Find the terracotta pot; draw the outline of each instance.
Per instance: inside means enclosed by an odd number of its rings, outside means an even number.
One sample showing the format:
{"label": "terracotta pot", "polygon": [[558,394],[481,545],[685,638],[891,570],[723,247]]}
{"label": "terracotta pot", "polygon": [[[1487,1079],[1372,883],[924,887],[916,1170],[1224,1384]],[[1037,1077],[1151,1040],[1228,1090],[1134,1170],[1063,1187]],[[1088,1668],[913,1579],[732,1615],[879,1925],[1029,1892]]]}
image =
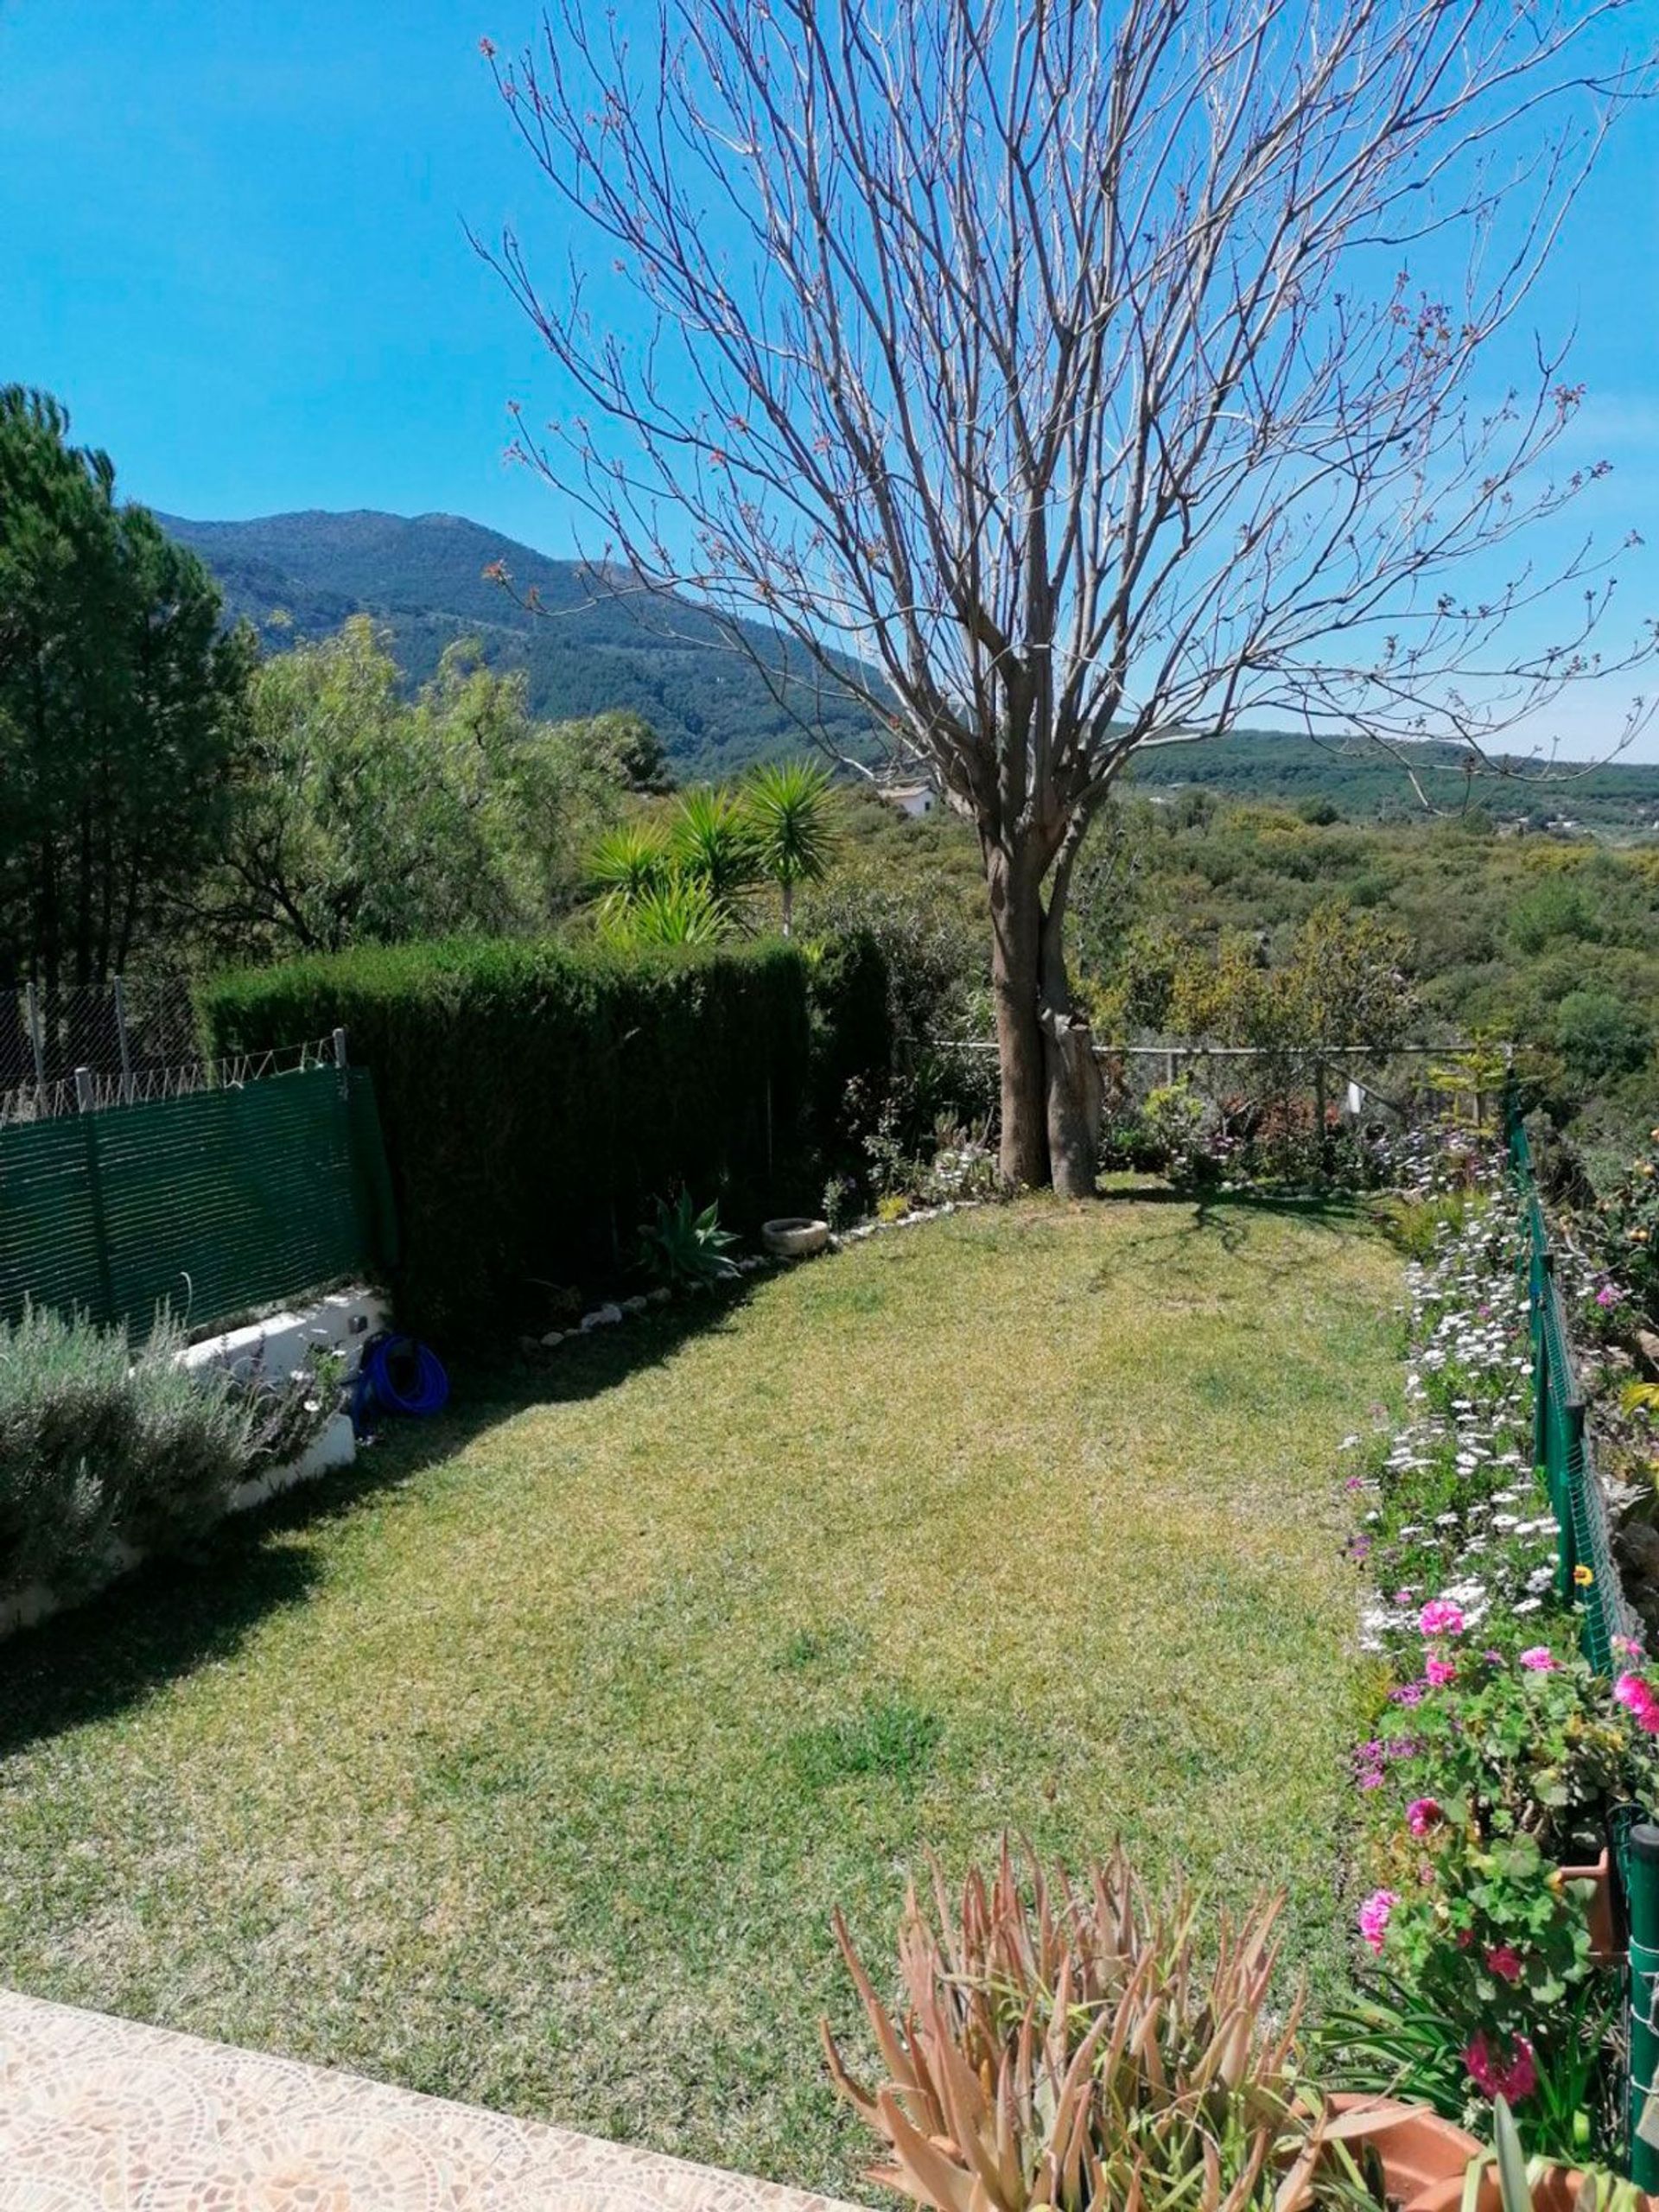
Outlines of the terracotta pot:
{"label": "terracotta pot", "polygon": [[[1544,2169],[1530,2183],[1531,2212],[1573,2212],[1586,2177],[1582,2171],[1553,2164]],[[1419,2201],[1414,2212],[1459,2212],[1464,2183],[1461,2178],[1455,2183],[1440,2184]],[[1495,2161],[1489,2160],[1479,2178],[1474,2212],[1503,2212],[1503,2200]],[[1636,2202],[1648,2212],[1654,2212],[1659,2200],[1640,2194]]]}
{"label": "terracotta pot", "polygon": [[1592,1958],[1599,1963],[1613,1963],[1624,1958],[1627,1948],[1617,1881],[1610,1850],[1605,1846],[1593,1864],[1562,1866],[1558,1872],[1560,1881],[1586,1881],[1596,1885],[1586,1903]]}
{"label": "terracotta pot", "polygon": [[[1483,2155],[1484,2148],[1478,2139],[1423,2105],[1362,2093],[1339,2093],[1327,2099],[1327,2111],[1340,2125],[1336,2133],[1346,2144],[1367,2143],[1374,2147],[1381,2162],[1388,2199],[1406,2212],[1456,2212],[1469,2163]],[[1493,2212],[1483,2196],[1479,2212]]]}

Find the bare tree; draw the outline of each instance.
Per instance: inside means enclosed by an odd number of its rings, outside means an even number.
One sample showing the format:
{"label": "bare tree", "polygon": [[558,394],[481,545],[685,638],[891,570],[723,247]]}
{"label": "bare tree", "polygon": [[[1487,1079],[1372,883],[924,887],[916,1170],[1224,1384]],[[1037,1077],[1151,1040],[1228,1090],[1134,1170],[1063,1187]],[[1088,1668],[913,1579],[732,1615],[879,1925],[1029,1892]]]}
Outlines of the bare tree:
{"label": "bare tree", "polygon": [[[1587,542],[1545,575],[1515,543],[1603,472],[1556,454],[1580,404],[1560,347],[1523,342],[1519,319],[1612,114],[1645,86],[1645,62],[1608,49],[1624,0],[664,0],[654,36],[636,51],[611,15],[566,0],[515,61],[484,48],[518,130],[578,221],[557,296],[539,290],[516,233],[489,251],[580,397],[571,419],[519,433],[519,452],[598,519],[607,559],[660,588],[689,589],[733,623],[761,616],[828,680],[860,697],[977,829],[988,891],[1007,1177],[1090,1191],[1099,1101],[1088,1031],[1072,1007],[1062,935],[1073,869],[1090,821],[1135,749],[1224,731],[1265,710],[1395,744],[1438,731],[1480,753],[1582,677],[1633,664],[1645,643],[1607,661],[1591,650],[1611,579]],[[1557,641],[1517,652],[1563,586],[1570,613]]]}

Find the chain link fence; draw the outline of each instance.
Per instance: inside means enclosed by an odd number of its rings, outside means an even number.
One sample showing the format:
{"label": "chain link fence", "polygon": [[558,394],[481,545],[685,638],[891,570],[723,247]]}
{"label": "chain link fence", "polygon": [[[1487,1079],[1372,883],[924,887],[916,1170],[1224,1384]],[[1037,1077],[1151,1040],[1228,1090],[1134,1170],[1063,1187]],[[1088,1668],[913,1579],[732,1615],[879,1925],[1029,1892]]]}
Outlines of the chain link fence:
{"label": "chain link fence", "polygon": [[0,1128],[56,1118],[87,1109],[181,1095],[207,1086],[213,1073],[201,1063],[191,991],[186,979],[175,975],[154,975],[50,990],[31,984],[0,990]]}

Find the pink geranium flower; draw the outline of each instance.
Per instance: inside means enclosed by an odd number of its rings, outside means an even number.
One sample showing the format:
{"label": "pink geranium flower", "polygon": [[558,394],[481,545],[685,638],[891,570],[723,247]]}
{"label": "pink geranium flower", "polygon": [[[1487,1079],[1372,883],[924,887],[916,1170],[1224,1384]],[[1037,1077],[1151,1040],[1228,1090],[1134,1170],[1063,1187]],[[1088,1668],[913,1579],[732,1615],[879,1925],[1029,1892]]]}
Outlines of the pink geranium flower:
{"label": "pink geranium flower", "polygon": [[1431,1656],[1425,1661],[1425,1675],[1428,1682],[1434,1687],[1444,1687],[1455,1680],[1456,1669],[1454,1664],[1448,1660],[1435,1656]]}
{"label": "pink geranium flower", "polygon": [[1409,1803],[1407,1808],[1407,1821],[1413,1835],[1421,1836],[1437,1826],[1442,1818],[1442,1812],[1438,1802],[1430,1797],[1419,1797]]}
{"label": "pink geranium flower", "polygon": [[1358,1925],[1363,1939],[1375,1954],[1381,1955],[1393,1907],[1397,1902],[1396,1894],[1390,1890],[1379,1889],[1365,1900],[1359,1910]]}
{"label": "pink geranium flower", "polygon": [[1618,1677],[1613,1691],[1614,1700],[1627,1708],[1645,1732],[1659,1735],[1659,1699],[1643,1676],[1632,1671],[1626,1671]]}
{"label": "pink geranium flower", "polygon": [[1537,2072],[1531,2045],[1524,2037],[1516,2036],[1510,2050],[1506,2056],[1481,2032],[1477,2033],[1462,2054],[1466,2070],[1478,2088],[1490,2098],[1503,2094],[1510,2103],[1519,2103],[1536,2088]]}
{"label": "pink geranium flower", "polygon": [[1461,1609],[1450,1599],[1436,1599],[1431,1600],[1421,1608],[1419,1616],[1419,1629],[1425,1637],[1441,1635],[1458,1636],[1464,1632],[1465,1623]]}
{"label": "pink geranium flower", "polygon": [[1558,1670],[1559,1662],[1548,1646],[1540,1645],[1529,1648],[1519,1655],[1519,1665],[1531,1671],[1547,1672]]}
{"label": "pink geranium flower", "polygon": [[1501,1979],[1512,1984],[1519,1980],[1522,1970],[1522,1961],[1519,1955],[1510,1945],[1499,1945],[1488,1949],[1485,1955],[1485,1962],[1489,1969]]}

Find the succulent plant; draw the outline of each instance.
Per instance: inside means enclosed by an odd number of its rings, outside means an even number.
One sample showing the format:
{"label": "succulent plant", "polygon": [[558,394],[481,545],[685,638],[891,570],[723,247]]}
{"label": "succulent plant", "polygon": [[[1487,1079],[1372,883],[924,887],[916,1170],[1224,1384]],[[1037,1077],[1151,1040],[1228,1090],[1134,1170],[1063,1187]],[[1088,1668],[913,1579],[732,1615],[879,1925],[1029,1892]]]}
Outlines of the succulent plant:
{"label": "succulent plant", "polygon": [[1381,2190],[1325,2120],[1321,2101],[1297,2069],[1300,1996],[1281,2010],[1271,2005],[1278,1900],[1260,1901],[1240,1919],[1219,1918],[1211,1950],[1199,1954],[1192,1897],[1183,1887],[1152,1904],[1120,1847],[1077,1884],[1028,1859],[1023,1880],[1006,1841],[992,1878],[971,1872],[957,1908],[936,1866],[931,1915],[911,1890],[899,1945],[905,2006],[898,2018],[883,2004],[838,1915],[835,1933],[868,2016],[887,2079],[872,2090],[855,2079],[826,2024],[823,2037],[835,2085],[887,2148],[871,2176],[935,2212],[1090,2212],[1109,2206],[1128,2212],[1243,2212],[1247,2208],[1380,2204]]}

